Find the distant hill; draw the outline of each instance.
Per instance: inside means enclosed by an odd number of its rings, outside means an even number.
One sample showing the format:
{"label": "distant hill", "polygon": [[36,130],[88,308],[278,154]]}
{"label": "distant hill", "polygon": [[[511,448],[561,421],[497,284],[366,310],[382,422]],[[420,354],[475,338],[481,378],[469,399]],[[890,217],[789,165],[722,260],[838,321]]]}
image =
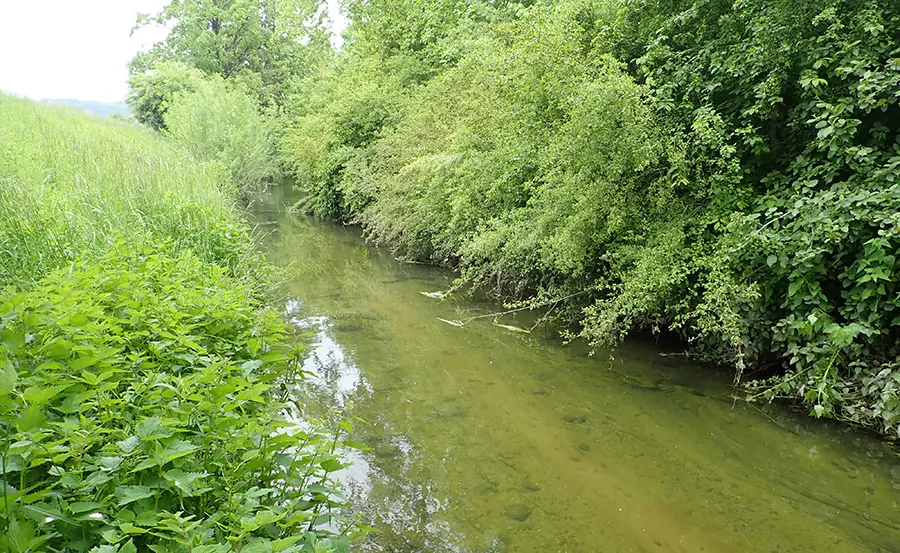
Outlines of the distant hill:
{"label": "distant hill", "polygon": [[116,114],[126,116],[130,115],[130,111],[126,104],[120,102],[114,103],[91,101],[84,101],[72,99],[44,99],[40,102],[51,104],[64,105],[79,108],[104,117]]}

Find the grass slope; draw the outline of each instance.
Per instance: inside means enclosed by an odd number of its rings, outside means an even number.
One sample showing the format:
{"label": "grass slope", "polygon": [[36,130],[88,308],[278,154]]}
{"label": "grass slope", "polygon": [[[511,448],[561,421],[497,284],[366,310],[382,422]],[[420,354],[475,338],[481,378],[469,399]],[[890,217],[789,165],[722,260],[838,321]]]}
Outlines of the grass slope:
{"label": "grass slope", "polygon": [[301,344],[278,314],[265,307],[253,270],[260,265],[246,228],[233,207],[231,185],[218,166],[194,162],[153,134],[76,112],[0,96],[0,553],[37,551],[112,553],[163,552],[224,553],[232,551],[311,552],[349,551],[348,524],[335,514],[342,498],[330,483],[330,474],[344,466],[334,454],[338,438],[317,433],[287,414],[299,412],[293,383],[300,375]]}

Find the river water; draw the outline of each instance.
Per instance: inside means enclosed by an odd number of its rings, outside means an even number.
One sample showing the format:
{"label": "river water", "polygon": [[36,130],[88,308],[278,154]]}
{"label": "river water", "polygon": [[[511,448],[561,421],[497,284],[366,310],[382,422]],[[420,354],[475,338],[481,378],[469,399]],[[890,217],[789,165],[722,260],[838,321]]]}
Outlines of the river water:
{"label": "river water", "polygon": [[[445,322],[501,310],[498,306],[464,299],[440,301],[422,294],[447,289],[453,276],[442,270],[397,262],[386,251],[365,246],[357,231],[289,215],[281,188],[247,208],[270,260],[284,267],[289,277],[282,306],[295,323],[316,335],[305,366],[315,375],[306,384],[308,415],[326,418],[331,414],[356,417],[354,440],[369,444],[371,451],[351,453],[354,465],[340,475],[362,520],[376,528],[357,551],[414,552],[598,552],[900,552],[900,457],[867,433],[808,418],[783,406],[751,405],[730,398],[729,373],[667,355],[653,342],[627,342],[611,359],[604,353],[591,358],[580,344],[564,346],[553,331],[539,328],[526,334],[495,325],[489,317],[458,327]],[[498,323],[529,327],[533,318],[505,316]]]}

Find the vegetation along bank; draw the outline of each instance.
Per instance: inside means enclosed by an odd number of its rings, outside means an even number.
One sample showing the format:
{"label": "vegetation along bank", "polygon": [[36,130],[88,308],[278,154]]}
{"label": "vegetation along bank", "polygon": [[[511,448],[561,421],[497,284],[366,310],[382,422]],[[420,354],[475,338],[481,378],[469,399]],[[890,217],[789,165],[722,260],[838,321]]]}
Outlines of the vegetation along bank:
{"label": "vegetation along bank", "polygon": [[[243,151],[241,141],[269,141],[279,163],[307,193],[300,207],[321,217],[361,225],[370,241],[389,245],[401,257],[459,268],[459,289],[487,290],[506,300],[548,306],[595,347],[610,348],[639,328],[679,334],[698,357],[735,366],[735,378],[754,398],[786,398],[807,405],[813,415],[840,418],[896,437],[900,431],[897,253],[900,246],[900,145],[896,121],[900,120],[900,4],[891,1],[635,0],[492,2],[476,0],[349,0],[345,6],[350,23],[340,48],[332,46],[318,3],[234,3],[214,8],[195,1],[175,3],[142,21],[169,24],[170,38],[132,62],[132,108],[138,119],[184,140],[200,156]],[[214,110],[227,116],[208,123],[257,131],[218,135],[231,142],[209,149],[188,136],[202,126],[178,107],[181,98],[204,106],[217,97],[203,87],[226,88],[257,110]],[[243,164],[228,153],[232,174],[239,184],[275,172],[260,155]]]}
{"label": "vegetation along bank", "polygon": [[377,1],[351,2],[346,46],[290,91],[280,123],[280,151],[308,196],[304,206],[315,214],[361,225],[371,240],[389,245],[402,257],[458,267],[463,285],[493,291],[500,297],[554,306],[564,319],[578,323],[577,334],[599,347],[611,347],[636,328],[679,333],[696,355],[731,365],[752,395],[788,398],[806,404],[816,416],[837,417],[895,436],[900,432],[898,249],[900,245],[900,4],[891,1],[643,0],[624,2],[607,0],[530,2]]}
{"label": "vegetation along bank", "polygon": [[303,348],[278,314],[265,307],[266,271],[234,206],[237,191],[224,164],[201,161],[185,153],[183,148],[132,124],[102,120],[64,109],[0,95],[0,552],[42,551],[124,553],[140,551],[247,552],[348,551],[347,525],[336,512],[341,500],[333,491],[328,475],[343,466],[333,452],[337,438],[318,433],[301,420],[285,417],[296,410],[293,386]]}

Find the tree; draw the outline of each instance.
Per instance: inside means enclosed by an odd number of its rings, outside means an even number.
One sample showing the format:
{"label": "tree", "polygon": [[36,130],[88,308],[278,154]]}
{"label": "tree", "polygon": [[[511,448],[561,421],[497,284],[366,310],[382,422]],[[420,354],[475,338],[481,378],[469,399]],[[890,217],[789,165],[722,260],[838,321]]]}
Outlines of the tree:
{"label": "tree", "polygon": [[324,24],[324,13],[320,8],[320,0],[174,0],[157,15],[140,15],[135,28],[151,24],[165,25],[171,28],[167,38],[149,50],[137,55],[130,64],[131,74],[142,74],[161,62],[178,62],[197,69],[209,75],[217,75],[242,82],[266,103],[277,102],[281,95],[281,85],[297,75],[304,73],[329,47],[328,32]]}
{"label": "tree", "polygon": [[177,95],[194,91],[199,87],[204,77],[201,71],[181,64],[170,62],[162,62],[143,72],[131,75],[129,79],[130,92],[127,101],[135,117],[139,122],[156,130],[163,130],[165,126],[165,115],[172,102]]}

